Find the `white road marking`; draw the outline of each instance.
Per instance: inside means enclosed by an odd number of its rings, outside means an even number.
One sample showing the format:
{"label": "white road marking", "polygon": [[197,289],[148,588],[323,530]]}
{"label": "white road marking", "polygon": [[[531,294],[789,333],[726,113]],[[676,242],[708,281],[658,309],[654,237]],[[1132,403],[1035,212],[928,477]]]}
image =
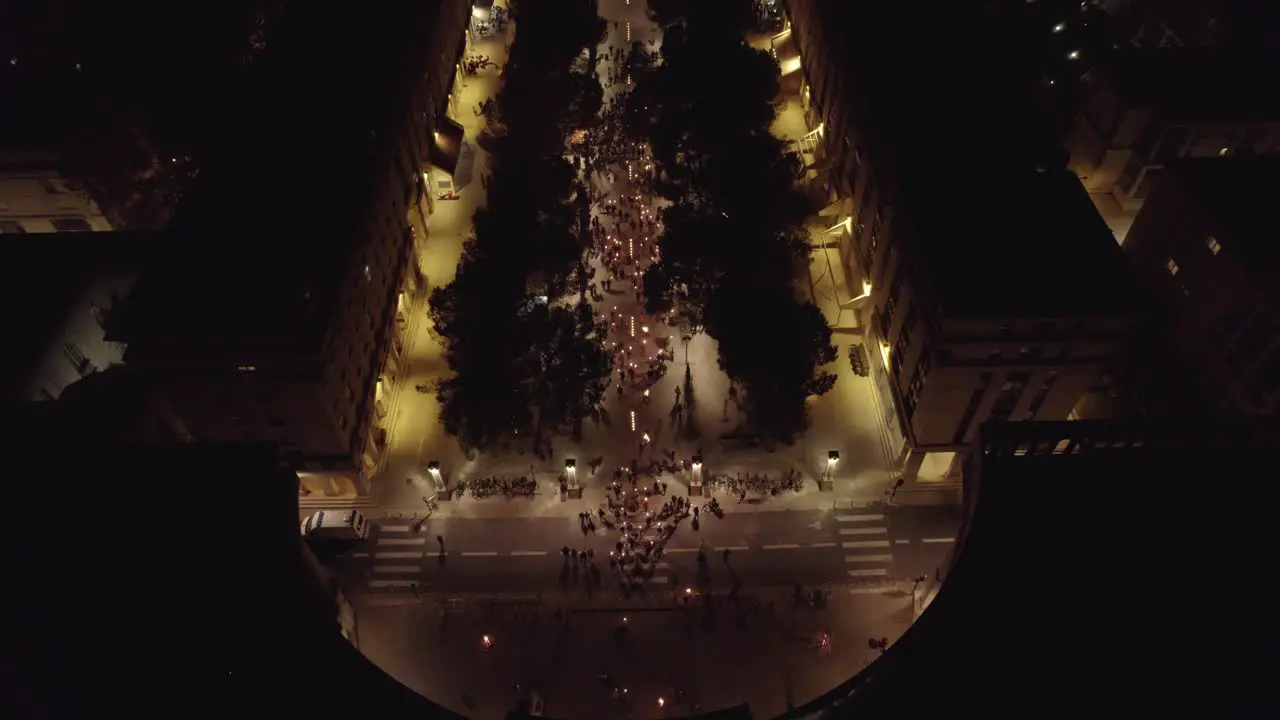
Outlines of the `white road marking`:
{"label": "white road marking", "polygon": [[867,528],[842,528],[838,531],[840,535],[872,535],[887,534],[887,528],[883,527],[871,527]]}
{"label": "white road marking", "polygon": [[357,553],[352,553],[352,557],[361,558],[366,558],[371,555],[367,552],[355,552]]}
{"label": "white road marking", "polygon": [[847,570],[848,575],[852,577],[878,577],[888,575],[889,571],[884,568],[867,568],[869,569]]}
{"label": "white road marking", "polygon": [[546,551],[512,551],[510,555],[518,557],[524,557],[545,556],[549,553]]}
{"label": "white road marking", "polygon": [[375,558],[378,559],[398,559],[421,558],[424,554],[420,552],[385,551],[376,553]]}
{"label": "white road marking", "polygon": [[714,549],[721,552],[725,550],[736,551],[742,551],[747,550],[750,548],[744,544],[740,546],[719,546]]}
{"label": "white road marking", "polygon": [[813,543],[812,547],[817,548],[828,548],[835,547],[836,543],[832,542],[820,542],[816,543]]}
{"label": "white road marking", "polygon": [[941,538],[924,538],[923,541],[924,543],[933,544],[952,543],[956,540],[953,538],[949,538],[943,537]]}
{"label": "white road marking", "polygon": [[417,566],[389,565],[387,566],[375,566],[374,571],[376,573],[416,573],[421,569]]}
{"label": "white road marking", "polygon": [[383,532],[409,532],[411,528],[407,525],[381,525],[380,528]]}
{"label": "white road marking", "polygon": [[861,541],[845,542],[840,545],[845,549],[854,548],[887,548],[891,544],[886,540],[878,540],[874,541]]}
{"label": "white road marking", "polygon": [[884,514],[853,514],[851,515],[836,515],[836,522],[866,522],[884,520]]}
{"label": "white road marking", "polygon": [[671,578],[664,576],[659,576],[657,577],[652,577],[645,580],[646,584],[668,584]]}
{"label": "white road marking", "polygon": [[425,538],[378,538],[378,545],[422,545],[426,542]]}
{"label": "white road marking", "polygon": [[696,552],[699,550],[696,548],[678,547],[673,547],[669,548],[665,548],[663,553],[691,553]]}
{"label": "white road marking", "polygon": [[471,552],[464,552],[460,554],[465,557],[493,557],[498,555],[499,553],[495,551],[475,551]]}
{"label": "white road marking", "polygon": [[845,555],[845,562],[850,563],[875,562],[891,562],[894,557],[890,554],[869,554],[865,555]]}
{"label": "white road marking", "polygon": [[764,545],[763,548],[772,550],[773,549],[798,549],[801,545],[792,543],[790,544],[780,544]]}
{"label": "white road marking", "polygon": [[910,539],[897,539],[896,541],[895,539],[895,544],[902,545],[907,545],[911,543]]}
{"label": "white road marking", "polygon": [[895,589],[891,587],[851,587],[847,589],[849,594],[853,595],[868,594],[891,594],[895,592]]}
{"label": "white road marking", "polygon": [[407,587],[421,584],[414,581],[406,580],[374,580],[369,583],[369,586],[377,588],[382,587]]}

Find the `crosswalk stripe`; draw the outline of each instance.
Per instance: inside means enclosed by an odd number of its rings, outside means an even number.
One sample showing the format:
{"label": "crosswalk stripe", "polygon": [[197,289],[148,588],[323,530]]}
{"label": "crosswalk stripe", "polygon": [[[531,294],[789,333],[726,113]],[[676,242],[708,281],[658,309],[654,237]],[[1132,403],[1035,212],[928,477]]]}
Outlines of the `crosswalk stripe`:
{"label": "crosswalk stripe", "polygon": [[842,543],[841,546],[846,549],[853,548],[885,548],[890,546],[890,543],[886,540],[876,540],[872,541],[855,541]]}
{"label": "crosswalk stripe", "polygon": [[378,538],[378,545],[421,545],[426,543],[425,538]]}
{"label": "crosswalk stripe", "polygon": [[870,535],[887,534],[887,528],[883,527],[871,527],[867,528],[842,528],[838,531],[840,535]]}
{"label": "crosswalk stripe", "polygon": [[465,557],[496,557],[499,553],[495,551],[473,551],[471,552],[464,552],[460,554]]}
{"label": "crosswalk stripe", "polygon": [[410,552],[396,551],[383,551],[375,554],[375,559],[397,559],[420,558],[424,555],[419,551]]}
{"label": "crosswalk stripe", "polygon": [[888,575],[889,571],[884,568],[867,568],[869,569],[847,570],[848,575],[852,577],[878,577]]}
{"label": "crosswalk stripe", "polygon": [[527,557],[544,556],[548,555],[547,551],[513,551],[510,555],[518,557]]}
{"label": "crosswalk stripe", "polygon": [[664,553],[688,553],[697,552],[698,548],[676,547],[664,548]]}
{"label": "crosswalk stripe", "polygon": [[379,529],[383,532],[396,532],[405,533],[409,532],[410,528],[408,525],[382,525]]}
{"label": "crosswalk stripe", "polygon": [[847,515],[836,515],[836,522],[866,522],[884,520],[884,514],[855,514]]}
{"label": "crosswalk stripe", "polygon": [[865,555],[845,555],[845,562],[850,563],[888,562],[892,562],[893,556],[890,554],[869,554]]}
{"label": "crosswalk stripe", "polygon": [[748,550],[750,547],[743,545],[739,546],[719,546],[714,549],[721,552],[725,550],[735,551],[739,551]]}
{"label": "crosswalk stripe", "polygon": [[764,545],[762,549],[797,549],[800,547],[799,544],[791,543],[789,544],[782,544]]}
{"label": "crosswalk stripe", "polygon": [[374,573],[416,573],[421,569],[417,566],[395,565],[389,565],[385,566],[374,566]]}
{"label": "crosswalk stripe", "polygon": [[645,580],[646,584],[667,584],[670,582],[670,578],[665,576],[654,576],[656,577],[651,577]]}
{"label": "crosswalk stripe", "polygon": [[369,583],[370,587],[380,588],[385,587],[407,587],[415,585],[423,586],[415,581],[407,580],[374,580]]}
{"label": "crosswalk stripe", "polygon": [[897,591],[892,587],[872,587],[854,586],[847,588],[847,592],[852,595],[877,594],[891,594]]}
{"label": "crosswalk stripe", "polygon": [[951,543],[955,542],[955,538],[940,537],[942,538],[924,538],[923,542],[927,544],[934,544]]}

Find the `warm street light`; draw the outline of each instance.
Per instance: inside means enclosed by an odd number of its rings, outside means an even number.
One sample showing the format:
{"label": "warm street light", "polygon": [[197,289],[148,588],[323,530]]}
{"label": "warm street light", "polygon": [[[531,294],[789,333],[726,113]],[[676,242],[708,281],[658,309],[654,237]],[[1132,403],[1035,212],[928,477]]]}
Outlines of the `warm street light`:
{"label": "warm street light", "polygon": [[838,463],[840,459],[840,455],[839,451],[831,450],[828,454],[828,466],[832,466]]}
{"label": "warm street light", "polygon": [[566,489],[571,497],[577,497],[579,492],[579,482],[576,473],[576,459],[572,458],[568,458],[565,462],[565,471]]}
{"label": "warm street light", "polygon": [[443,481],[440,469],[440,463],[437,461],[429,461],[427,465],[427,470],[437,491],[443,490]]}

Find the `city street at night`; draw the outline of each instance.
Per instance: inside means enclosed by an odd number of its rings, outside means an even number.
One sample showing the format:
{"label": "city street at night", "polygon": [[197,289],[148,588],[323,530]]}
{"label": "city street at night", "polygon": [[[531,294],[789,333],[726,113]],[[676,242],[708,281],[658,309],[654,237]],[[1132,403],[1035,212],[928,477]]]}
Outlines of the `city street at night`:
{"label": "city street at night", "polygon": [[[944,566],[959,524],[959,509],[944,507],[871,507],[782,512],[737,512],[729,505],[723,518],[703,517],[696,532],[685,519],[647,572],[635,584],[639,592],[626,595],[608,560],[620,535],[596,521],[597,532],[583,532],[578,517],[535,518],[431,518],[418,530],[414,520],[380,520],[364,545],[342,560],[339,573],[355,589],[362,589],[372,596],[409,596],[415,588],[424,593],[540,593],[574,602],[601,596],[620,602],[647,602],[688,586],[728,592],[736,581],[745,587],[825,586],[859,591],[934,573]],[[561,553],[565,549],[594,552],[591,563],[569,563]],[[704,554],[707,573],[699,585],[699,551]],[[592,583],[588,564],[598,568],[598,583]],[[730,550],[727,564],[722,552]]]}

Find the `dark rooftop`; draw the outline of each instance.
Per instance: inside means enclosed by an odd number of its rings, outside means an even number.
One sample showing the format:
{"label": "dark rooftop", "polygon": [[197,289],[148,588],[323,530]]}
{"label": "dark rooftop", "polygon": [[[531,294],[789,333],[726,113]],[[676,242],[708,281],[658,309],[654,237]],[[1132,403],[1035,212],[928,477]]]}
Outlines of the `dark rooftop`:
{"label": "dark rooftop", "polygon": [[1070,317],[1133,313],[1139,306],[1138,285],[1124,256],[1077,179],[1065,169],[1063,153],[1022,96],[1013,77],[998,60],[986,56],[975,33],[939,28],[935,21],[923,29],[913,19],[894,16],[854,25],[867,33],[855,43],[853,63],[867,67],[857,75],[867,88],[869,109],[879,137],[896,163],[904,211],[913,225],[942,311],[953,316],[988,315],[1003,317]]}
{"label": "dark rooftop", "polygon": [[1276,207],[1280,199],[1280,156],[1189,159],[1175,164],[1172,169],[1178,180],[1208,222],[1225,252],[1235,257],[1245,272],[1254,276],[1256,290],[1280,297],[1280,210]]}
{"label": "dark rooftop", "polygon": [[1125,48],[1115,49],[1095,59],[1095,71],[1109,82],[1123,101],[1133,106],[1151,110],[1165,122],[1173,124],[1271,122],[1280,121],[1280,95],[1265,78],[1274,76],[1275,68],[1280,67],[1280,53],[1273,49],[1233,48]]}
{"label": "dark rooftop", "polygon": [[164,337],[187,334],[252,341],[265,337],[292,337],[302,344],[312,344],[322,335],[360,233],[371,196],[373,159],[382,139],[389,136],[388,119],[397,102],[395,88],[404,78],[404,49],[420,26],[415,17],[428,10],[422,4],[366,3],[356,6],[293,6],[276,45],[267,49],[256,79],[233,113],[228,141],[188,194],[170,226],[170,251],[155,259],[139,293],[141,310],[135,318],[134,334]]}
{"label": "dark rooftop", "polygon": [[885,655],[844,686],[791,718],[933,718],[958,716],[992,718],[1255,717],[1261,709],[1248,706],[1267,691],[1256,683],[1267,671],[1250,666],[1270,641],[1257,634],[1271,622],[1233,596],[1227,578],[1252,575],[1250,568],[1266,559],[1264,510],[1250,512],[1248,499],[1222,496],[1223,480],[1265,465],[1280,437],[1276,418],[1119,426],[1109,423],[1016,423],[982,428],[984,449],[1019,440],[1054,440],[1071,437],[1131,441],[1124,447],[1088,450],[1080,454],[982,456],[976,477],[967,471],[965,481],[973,510],[957,543],[956,558],[936,598],[921,617]]}

